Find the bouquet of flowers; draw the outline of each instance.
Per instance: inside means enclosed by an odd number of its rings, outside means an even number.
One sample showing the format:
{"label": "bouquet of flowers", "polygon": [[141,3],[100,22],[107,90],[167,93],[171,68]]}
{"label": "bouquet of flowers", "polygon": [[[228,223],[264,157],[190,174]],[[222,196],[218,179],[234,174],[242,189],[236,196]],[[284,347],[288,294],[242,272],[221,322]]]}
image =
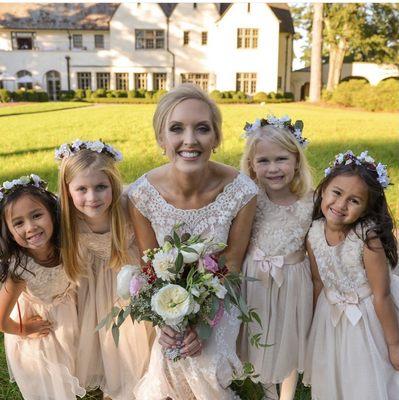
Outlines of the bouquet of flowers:
{"label": "bouquet of flowers", "polygon": [[[230,272],[225,265],[224,256],[219,257],[215,255],[227,246],[222,243],[217,243],[197,235],[184,234],[180,237],[176,232],[180,225],[176,225],[171,236],[165,236],[164,244],[161,248],[149,249],[144,252],[143,260],[147,264],[143,267],[128,265],[123,267],[117,278],[117,291],[119,296],[130,301],[127,305],[121,308],[115,306],[97,328],[108,327],[112,326],[112,332],[116,345],[119,339],[119,328],[128,316],[137,321],[149,321],[155,326],[163,326],[167,325],[179,332],[184,332],[189,325],[194,325],[200,338],[207,339],[222,317],[225,310],[229,311],[232,305],[236,306],[241,312],[241,319],[245,322],[257,321],[261,326],[261,320],[254,309],[249,309],[239,293],[242,277],[237,273]],[[171,359],[176,360],[180,358],[179,349],[174,349],[165,354]],[[259,346],[260,335],[251,338],[252,344]]]}

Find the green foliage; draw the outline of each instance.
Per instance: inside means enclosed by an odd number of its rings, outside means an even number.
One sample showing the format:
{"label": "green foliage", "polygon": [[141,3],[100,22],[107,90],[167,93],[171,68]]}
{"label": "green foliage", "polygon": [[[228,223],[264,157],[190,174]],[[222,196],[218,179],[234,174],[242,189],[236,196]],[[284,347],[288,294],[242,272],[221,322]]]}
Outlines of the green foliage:
{"label": "green foliage", "polygon": [[358,107],[362,108],[368,111],[395,111],[399,110],[399,80],[394,79],[390,79],[381,82],[376,86],[372,86],[364,80],[356,79],[355,79],[340,83],[332,93],[330,98],[328,101],[345,106]]}
{"label": "green foliage", "polygon": [[216,101],[222,99],[224,97],[222,92],[218,90],[214,90],[209,94],[212,99]]}
{"label": "green foliage", "polygon": [[94,92],[90,89],[86,89],[85,93],[86,97],[87,98],[91,98],[93,93]]}
{"label": "green foliage", "polygon": [[11,94],[8,90],[4,89],[0,89],[0,102],[5,103],[10,102],[11,100]]}
{"label": "green foliage", "polygon": [[153,98],[157,103],[167,92],[167,90],[163,89],[159,89],[161,90],[156,91],[153,96]]}
{"label": "green foliage", "polygon": [[85,98],[86,97],[85,90],[83,89],[77,89],[75,92],[75,98],[81,100]]}
{"label": "green foliage", "polygon": [[105,98],[107,93],[106,89],[98,89],[94,92],[93,92],[91,97],[94,98]]}
{"label": "green foliage", "polygon": [[63,91],[60,91],[60,100],[63,101],[69,101],[74,99],[75,97],[75,92],[72,90],[68,91],[67,90]]}
{"label": "green foliage", "polygon": [[268,98],[267,94],[264,92],[257,92],[253,97],[254,102],[266,102]]}
{"label": "green foliage", "polygon": [[148,99],[152,99],[153,95],[153,91],[145,91],[144,96],[144,98]]}

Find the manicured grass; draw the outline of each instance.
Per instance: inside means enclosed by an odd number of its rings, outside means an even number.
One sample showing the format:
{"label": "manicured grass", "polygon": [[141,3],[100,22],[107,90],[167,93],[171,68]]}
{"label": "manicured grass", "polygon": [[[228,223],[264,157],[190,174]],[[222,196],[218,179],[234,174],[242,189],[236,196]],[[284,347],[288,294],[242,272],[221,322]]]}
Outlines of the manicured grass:
{"label": "manicured grass", "polygon": [[[49,181],[51,190],[56,190],[57,167],[53,159],[54,149],[64,142],[79,138],[89,140],[101,138],[123,152],[124,160],[120,165],[124,181],[128,183],[132,182],[142,174],[166,161],[154,140],[151,123],[155,105],[102,105],[87,107],[81,103],[44,103],[0,108],[0,182],[31,173],[36,173]],[[302,119],[305,124],[304,134],[311,142],[307,151],[308,158],[314,170],[316,183],[323,176],[323,172],[336,153],[350,149],[358,153],[368,148],[371,155],[388,166],[391,180],[394,185],[387,190],[387,198],[392,209],[397,213],[398,209],[398,200],[399,164],[398,160],[399,146],[397,134],[398,119],[395,113],[375,113],[335,108],[325,108],[298,103],[287,104],[249,105],[222,105],[224,141],[213,158],[218,161],[238,166],[244,143],[240,137],[244,123],[274,112],[278,117],[288,113],[293,119]],[[0,335],[0,399],[15,400],[21,399],[15,385],[9,384],[2,343],[2,335]],[[309,391],[299,387],[296,400],[306,400],[310,398]],[[101,399],[100,394],[87,395],[85,399]]]}

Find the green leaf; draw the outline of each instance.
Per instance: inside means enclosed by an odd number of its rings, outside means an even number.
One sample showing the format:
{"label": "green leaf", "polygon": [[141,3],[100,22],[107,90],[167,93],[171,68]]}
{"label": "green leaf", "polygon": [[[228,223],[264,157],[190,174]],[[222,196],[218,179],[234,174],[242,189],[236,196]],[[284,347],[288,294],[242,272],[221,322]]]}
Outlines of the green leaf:
{"label": "green leaf", "polygon": [[132,309],[130,303],[125,309],[123,313],[124,318],[126,319],[128,316],[129,315],[130,315]]}
{"label": "green leaf", "polygon": [[201,322],[197,325],[196,326],[196,330],[199,337],[203,340],[205,340],[209,338],[212,332],[212,328],[206,323],[205,322]]}
{"label": "green leaf", "polygon": [[119,327],[114,323],[112,327],[112,335],[116,346],[118,347],[119,339]]}
{"label": "green leaf", "polygon": [[121,309],[118,315],[117,322],[117,326],[120,327],[125,320],[124,314],[124,310],[122,309]]}
{"label": "green leaf", "polygon": [[181,270],[183,266],[183,257],[181,253],[179,252],[176,259],[175,264],[177,273],[179,273]]}
{"label": "green leaf", "polygon": [[198,252],[194,249],[190,247],[184,247],[180,249],[183,251],[189,253],[193,253],[198,254]]}
{"label": "green leaf", "polygon": [[218,261],[218,265],[221,270],[225,265],[226,263],[226,257],[223,255],[219,257]]}
{"label": "green leaf", "polygon": [[250,311],[250,315],[252,318],[252,319],[256,321],[261,328],[263,328],[261,319],[258,313],[252,309]]}
{"label": "green leaf", "polygon": [[99,324],[96,326],[95,331],[96,332],[100,330],[101,329],[106,326],[108,319],[108,318],[110,314],[108,314],[105,318],[101,320]]}
{"label": "green leaf", "polygon": [[111,311],[112,317],[114,318],[119,314],[120,308],[116,306],[114,306]]}
{"label": "green leaf", "polygon": [[211,312],[209,317],[210,319],[214,319],[216,314],[219,309],[220,305],[220,300],[216,297],[218,296],[212,295]]}
{"label": "green leaf", "polygon": [[225,296],[224,301],[224,305],[227,312],[229,313],[231,309],[231,300],[229,295],[227,296]]}
{"label": "green leaf", "polygon": [[180,239],[177,233],[175,232],[177,231],[173,231],[173,239],[176,246],[179,247],[181,243]]}

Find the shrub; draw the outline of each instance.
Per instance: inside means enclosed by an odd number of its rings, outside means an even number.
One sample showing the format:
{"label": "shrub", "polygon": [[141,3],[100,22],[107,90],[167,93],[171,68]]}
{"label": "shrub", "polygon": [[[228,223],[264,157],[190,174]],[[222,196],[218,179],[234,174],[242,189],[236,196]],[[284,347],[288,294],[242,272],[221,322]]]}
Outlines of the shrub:
{"label": "shrub", "polygon": [[11,94],[8,90],[4,89],[0,89],[0,102],[6,103],[11,101]]}
{"label": "shrub", "polygon": [[258,92],[253,96],[253,100],[256,102],[266,102],[268,97],[266,93],[264,92]]}
{"label": "shrub", "polygon": [[114,90],[113,93],[113,97],[118,98],[126,98],[127,96],[127,91],[125,90]]}
{"label": "shrub", "polygon": [[130,90],[128,93],[128,98],[138,98],[138,96],[139,98],[138,91],[134,89],[135,90]]}
{"label": "shrub", "polygon": [[269,99],[275,99],[276,97],[276,93],[274,92],[269,92],[267,96]]}
{"label": "shrub", "polygon": [[153,95],[153,91],[145,91],[144,96],[145,99],[152,99]]}
{"label": "shrub", "polygon": [[45,102],[49,101],[48,93],[44,91],[38,91],[36,92],[37,100],[37,101],[41,102]]}
{"label": "shrub", "polygon": [[90,89],[86,89],[85,93],[85,97],[87,98],[91,98],[93,93],[94,92]]}
{"label": "shrub", "polygon": [[215,100],[216,101],[222,99],[224,97],[222,92],[218,90],[213,90],[209,95],[211,99]]}
{"label": "shrub", "polygon": [[363,91],[363,94],[366,86],[371,86],[364,80],[355,79],[340,83],[335,89],[332,96],[332,102],[346,106],[355,106],[356,102],[355,97],[358,96],[360,91]]}
{"label": "shrub", "polygon": [[137,97],[141,98],[145,98],[146,89],[138,89],[137,92]]}
{"label": "shrub", "polygon": [[112,98],[117,97],[114,95],[114,91],[108,90],[106,90],[106,97],[108,98]]}
{"label": "shrub", "polygon": [[294,98],[294,94],[291,92],[284,92],[283,94],[283,98],[285,99],[292,100],[293,102]]}
{"label": "shrub", "polygon": [[62,101],[68,101],[72,100],[75,96],[75,92],[73,90],[67,91],[68,90],[64,91],[60,91],[59,99]]}
{"label": "shrub", "polygon": [[374,87],[378,101],[376,110],[395,111],[399,110],[399,79],[388,79],[380,82],[378,85]]}
{"label": "shrub", "polygon": [[157,101],[158,102],[167,92],[167,90],[163,89],[159,89],[161,90],[156,91],[153,96],[153,99]]}
{"label": "shrub", "polygon": [[236,100],[243,100],[247,98],[246,94],[245,93],[241,91],[238,91],[233,94],[232,98]]}
{"label": "shrub", "polygon": [[81,100],[84,98],[85,98],[85,90],[83,89],[77,89],[75,92],[75,98]]}
{"label": "shrub", "polygon": [[231,91],[224,91],[222,92],[223,98],[227,99],[231,99],[232,97],[232,93],[234,93],[234,90],[233,92]]}
{"label": "shrub", "polygon": [[328,102],[332,100],[332,98],[333,92],[331,91],[326,90],[328,89],[322,89],[321,96],[322,100]]}
{"label": "shrub", "polygon": [[95,98],[102,98],[106,97],[107,92],[106,89],[97,89],[93,94],[92,92],[92,97]]}

